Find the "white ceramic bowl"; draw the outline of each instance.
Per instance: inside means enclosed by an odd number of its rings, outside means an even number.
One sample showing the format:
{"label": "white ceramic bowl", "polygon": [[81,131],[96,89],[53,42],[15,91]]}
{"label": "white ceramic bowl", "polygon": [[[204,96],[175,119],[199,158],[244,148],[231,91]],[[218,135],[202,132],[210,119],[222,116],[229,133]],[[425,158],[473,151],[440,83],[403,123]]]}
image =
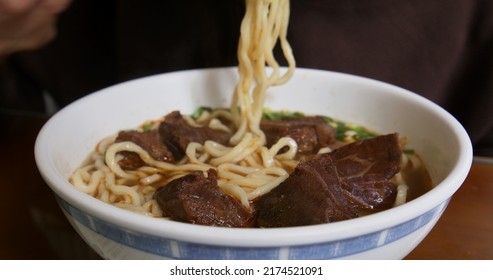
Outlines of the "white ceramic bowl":
{"label": "white ceramic bowl", "polygon": [[35,147],[35,158],[41,174],[55,194],[65,215],[85,241],[105,259],[148,259],[161,258],[184,259],[328,259],[341,258],[364,259],[397,259],[405,257],[428,233],[440,217],[451,197],[465,179],[472,161],[472,147],[468,136],[462,126],[446,111],[423,97],[398,87],[370,79],[345,74],[298,68],[289,83],[269,90],[266,106],[272,109],[284,109],[331,116],[343,120],[360,124],[383,133],[398,132],[409,139],[411,145],[422,157],[431,175],[435,188],[424,195],[399,207],[373,215],[335,223],[301,227],[266,229],[242,229],[201,226],[142,216],[104,203],[81,192],[68,182],[68,178],[101,139],[122,129],[135,128],[146,120],[158,118],[173,110],[190,113],[200,106],[228,106],[237,77],[236,67],[185,71],[153,76],[116,85],[87,96],[64,108],[49,120],[39,133]]}

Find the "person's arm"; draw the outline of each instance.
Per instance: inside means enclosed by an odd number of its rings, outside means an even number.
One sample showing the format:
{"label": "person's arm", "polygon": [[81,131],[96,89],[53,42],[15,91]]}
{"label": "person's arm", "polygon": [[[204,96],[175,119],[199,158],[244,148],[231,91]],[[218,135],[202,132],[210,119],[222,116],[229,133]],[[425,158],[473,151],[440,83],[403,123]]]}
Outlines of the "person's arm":
{"label": "person's arm", "polygon": [[0,0],[0,61],[12,54],[20,51],[24,51],[36,49],[44,45],[54,38],[56,34],[56,21],[57,17],[69,4],[71,0]]}

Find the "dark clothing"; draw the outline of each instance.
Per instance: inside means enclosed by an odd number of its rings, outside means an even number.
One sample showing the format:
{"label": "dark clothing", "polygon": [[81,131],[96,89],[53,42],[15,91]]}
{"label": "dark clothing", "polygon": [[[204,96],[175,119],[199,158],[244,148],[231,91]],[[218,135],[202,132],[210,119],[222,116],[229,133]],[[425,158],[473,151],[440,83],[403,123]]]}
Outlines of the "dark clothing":
{"label": "dark clothing", "polygon": [[[403,1],[381,0],[291,0],[289,38],[299,67],[318,68],[366,76],[394,84],[418,93],[442,106],[463,124],[471,137],[476,155],[493,156],[493,0],[425,0]],[[38,51],[13,55],[0,69],[0,107],[10,109],[43,110],[39,90],[46,89],[54,96],[59,105],[63,106],[88,93],[122,81],[153,74],[185,69],[237,65],[236,52],[240,25],[244,10],[243,0],[131,1],[127,0],[109,1],[84,0],[73,2],[71,8],[60,16],[58,37],[50,45]]]}

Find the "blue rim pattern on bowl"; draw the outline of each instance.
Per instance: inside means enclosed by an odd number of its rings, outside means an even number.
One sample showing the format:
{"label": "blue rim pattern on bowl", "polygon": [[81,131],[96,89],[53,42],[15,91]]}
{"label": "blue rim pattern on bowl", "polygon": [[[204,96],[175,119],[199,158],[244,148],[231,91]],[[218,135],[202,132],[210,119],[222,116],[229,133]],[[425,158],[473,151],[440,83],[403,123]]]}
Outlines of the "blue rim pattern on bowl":
{"label": "blue rim pattern on bowl", "polygon": [[422,215],[388,229],[356,237],[323,243],[288,247],[259,247],[255,248],[235,247],[227,247],[197,244],[172,240],[125,229],[106,222],[83,212],[56,195],[57,200],[64,211],[85,227],[113,241],[138,250],[167,258],[176,259],[241,259],[245,260],[252,259],[330,259],[339,258],[377,248],[395,241],[414,232],[427,224],[445,210],[448,200]]}

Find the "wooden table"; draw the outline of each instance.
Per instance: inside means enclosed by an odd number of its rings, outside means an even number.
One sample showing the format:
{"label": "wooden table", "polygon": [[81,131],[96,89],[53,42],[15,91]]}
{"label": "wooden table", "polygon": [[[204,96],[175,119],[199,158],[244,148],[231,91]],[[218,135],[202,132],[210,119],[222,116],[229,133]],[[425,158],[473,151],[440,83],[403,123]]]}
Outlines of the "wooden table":
{"label": "wooden table", "polygon": [[464,183],[454,195],[444,213],[436,225],[429,234],[415,250],[408,255],[405,259],[449,259],[472,260],[484,259],[493,260],[493,163],[492,159],[475,158],[471,170]]}
{"label": "wooden table", "polygon": [[[2,197],[0,205],[0,259],[100,259],[74,231],[59,209],[51,192],[40,176],[36,167],[33,154],[35,137],[47,118],[43,116],[16,112],[0,112],[0,127],[2,131],[0,139],[0,186],[2,190]],[[493,259],[493,163],[483,160],[476,160],[469,175],[463,185],[454,196],[442,217],[429,235],[406,259]]]}

